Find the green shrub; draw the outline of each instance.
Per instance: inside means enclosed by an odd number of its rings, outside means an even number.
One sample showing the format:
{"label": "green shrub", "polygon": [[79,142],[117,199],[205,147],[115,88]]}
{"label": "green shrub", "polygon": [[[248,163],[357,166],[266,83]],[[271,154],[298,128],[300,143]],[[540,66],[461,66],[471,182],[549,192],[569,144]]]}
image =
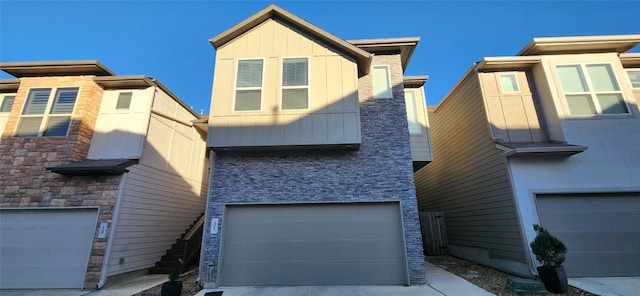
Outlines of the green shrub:
{"label": "green shrub", "polygon": [[530,246],[536,258],[541,264],[551,266],[560,266],[565,261],[567,250],[566,246],[557,238],[549,233],[548,231],[539,225],[535,224],[533,227],[537,234],[536,238],[531,242]]}

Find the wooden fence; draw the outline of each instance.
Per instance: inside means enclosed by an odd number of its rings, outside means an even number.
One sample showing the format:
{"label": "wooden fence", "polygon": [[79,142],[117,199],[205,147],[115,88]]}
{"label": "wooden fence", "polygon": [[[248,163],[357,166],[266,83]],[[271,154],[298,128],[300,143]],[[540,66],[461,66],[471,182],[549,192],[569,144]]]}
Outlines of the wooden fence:
{"label": "wooden fence", "polygon": [[439,212],[419,212],[420,223],[422,231],[422,235],[424,251],[426,256],[445,255],[448,253],[447,244],[447,240],[444,216],[444,212],[437,211]]}

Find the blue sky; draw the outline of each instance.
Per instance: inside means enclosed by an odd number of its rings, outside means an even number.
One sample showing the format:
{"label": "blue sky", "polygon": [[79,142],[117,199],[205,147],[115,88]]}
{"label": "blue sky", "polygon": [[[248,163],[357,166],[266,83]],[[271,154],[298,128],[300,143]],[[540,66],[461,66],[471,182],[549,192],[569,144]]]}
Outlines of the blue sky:
{"label": "blue sky", "polygon": [[[270,1],[40,1],[16,1],[0,0],[0,62],[97,59],[119,75],[131,75],[144,74],[160,80],[197,111],[209,112],[215,51],[207,40],[220,33],[270,4],[274,3],[342,39],[359,39],[418,36],[422,38],[404,75],[430,75],[425,87],[428,104],[433,105],[439,102],[473,63],[486,56],[512,56],[534,37],[640,33],[640,1]],[[11,78],[7,74],[1,73],[0,78]]]}

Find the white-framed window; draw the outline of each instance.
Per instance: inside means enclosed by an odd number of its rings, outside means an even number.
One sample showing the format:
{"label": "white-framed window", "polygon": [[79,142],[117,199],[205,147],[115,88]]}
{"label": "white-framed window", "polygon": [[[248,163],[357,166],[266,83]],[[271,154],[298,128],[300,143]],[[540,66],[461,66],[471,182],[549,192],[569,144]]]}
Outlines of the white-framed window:
{"label": "white-framed window", "polygon": [[0,104],[0,113],[6,113],[11,112],[12,107],[15,99],[15,95],[7,95],[3,96],[0,96],[0,99],[2,99],[2,101]]}
{"label": "white-framed window", "polygon": [[132,92],[123,92],[119,93],[118,98],[116,104],[116,110],[128,110],[130,107],[132,95]]}
{"label": "white-framed window", "polygon": [[372,68],[373,92],[373,99],[388,98],[393,98],[393,97],[389,65],[373,65]]}
{"label": "white-framed window", "polygon": [[640,69],[631,69],[626,71],[630,80],[633,88],[639,88],[640,90]]}
{"label": "white-framed window", "polygon": [[77,87],[64,87],[60,88],[34,88],[30,89],[21,114],[15,134],[16,137],[64,136],[66,136],[71,122],[71,118],[79,90]]}
{"label": "white-framed window", "polygon": [[419,121],[418,112],[418,106],[416,100],[416,90],[412,89],[405,89],[404,92],[406,108],[408,128],[410,134],[421,134],[421,126]]}
{"label": "white-framed window", "polygon": [[518,93],[520,92],[516,73],[502,73],[500,74],[499,75],[499,80],[502,93]]}
{"label": "white-framed window", "polygon": [[309,59],[305,57],[296,57],[294,58],[282,58],[282,72],[281,95],[281,110],[309,109]]}
{"label": "white-framed window", "polygon": [[629,114],[629,109],[624,100],[622,92],[613,70],[610,64],[572,64],[568,65],[556,65],[556,69],[565,100],[569,109],[571,115]]}
{"label": "white-framed window", "polygon": [[264,59],[241,59],[237,61],[237,66],[233,110],[236,111],[260,111],[261,109],[264,66]]}

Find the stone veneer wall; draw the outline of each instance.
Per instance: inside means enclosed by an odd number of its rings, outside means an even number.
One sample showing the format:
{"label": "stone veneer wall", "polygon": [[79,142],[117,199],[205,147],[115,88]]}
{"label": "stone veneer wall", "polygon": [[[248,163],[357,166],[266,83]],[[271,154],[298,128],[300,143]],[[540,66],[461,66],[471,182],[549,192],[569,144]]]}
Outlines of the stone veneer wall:
{"label": "stone veneer wall", "polygon": [[[317,150],[266,152],[228,152],[216,154],[210,182],[210,199],[207,204],[209,218],[222,218],[224,205],[228,203],[248,203],[330,201],[373,201],[400,200],[403,214],[410,284],[415,285],[426,284],[423,252],[411,157],[403,88],[403,76],[399,55],[374,56],[373,64],[389,64],[391,69],[394,99],[372,99],[371,75],[359,78],[359,89],[362,143],[359,151]],[[203,258],[200,273],[201,280],[207,282],[209,264],[212,269],[211,278],[215,281],[219,259],[220,233],[211,236],[205,228]]]}
{"label": "stone veneer wall", "polygon": [[[19,87],[9,119],[0,139],[0,203],[0,207],[5,208],[80,207],[99,207],[99,216],[98,223],[111,220],[121,176],[66,176],[46,171],[46,167],[64,164],[69,162],[82,160],[86,158],[98,113],[103,91],[93,80],[92,76],[66,76],[62,77],[45,77],[21,78]],[[68,137],[23,137],[17,138],[12,136],[15,129],[29,89],[37,87],[70,87],[75,86],[80,87]],[[100,276],[106,245],[106,239],[97,239],[97,226],[84,286],[87,288],[95,288]]]}

